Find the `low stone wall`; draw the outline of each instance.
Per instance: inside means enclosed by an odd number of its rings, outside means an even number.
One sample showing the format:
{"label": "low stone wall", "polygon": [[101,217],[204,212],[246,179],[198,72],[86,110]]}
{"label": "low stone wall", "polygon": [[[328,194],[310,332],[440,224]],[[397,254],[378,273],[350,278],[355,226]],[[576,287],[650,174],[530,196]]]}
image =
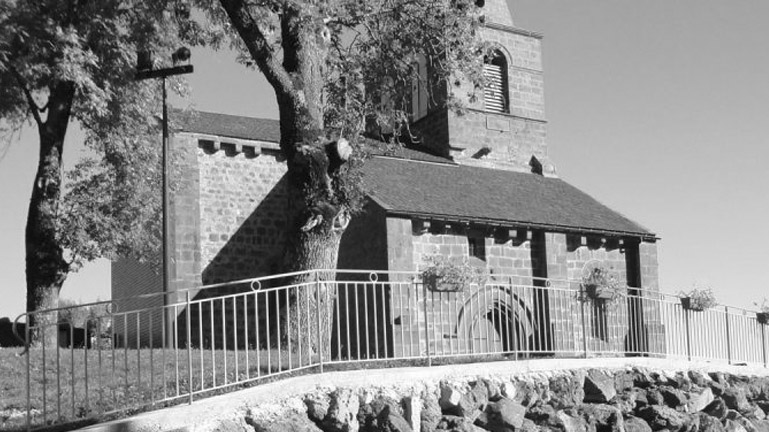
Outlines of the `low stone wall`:
{"label": "low stone wall", "polygon": [[280,413],[253,410],[243,418],[244,425],[235,422],[222,425],[229,429],[265,431],[352,432],[358,431],[395,432],[430,432],[453,431],[461,432],[566,431],[727,431],[734,432],[769,431],[766,413],[769,409],[769,378],[752,379],[720,373],[704,374],[696,371],[669,373],[641,368],[611,372],[595,369],[570,371],[551,375],[531,375],[511,379],[487,378],[471,381],[443,381],[414,388],[408,396],[383,389],[360,389],[338,388],[329,393],[323,390],[301,396],[302,407]]}
{"label": "low stone wall", "polygon": [[98,425],[89,429],[145,431],[174,430],[208,431],[401,432],[431,432],[604,431],[769,432],[769,370],[761,368],[703,365],[652,359],[587,359],[568,361],[546,360],[445,366],[430,368],[336,372],[310,377],[294,378],[168,410],[164,413],[148,413],[146,418],[128,419],[112,424]]}

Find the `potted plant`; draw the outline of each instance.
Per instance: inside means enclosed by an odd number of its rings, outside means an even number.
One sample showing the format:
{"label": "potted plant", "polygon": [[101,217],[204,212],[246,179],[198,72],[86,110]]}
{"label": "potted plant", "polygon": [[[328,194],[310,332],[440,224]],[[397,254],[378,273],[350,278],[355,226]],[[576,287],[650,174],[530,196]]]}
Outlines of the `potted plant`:
{"label": "potted plant", "polygon": [[441,255],[429,255],[424,258],[425,266],[420,274],[423,282],[430,289],[434,291],[444,291],[451,292],[460,291],[470,285],[476,284],[481,285],[485,284],[487,276],[486,269],[484,268],[472,265],[466,257],[458,262]]}
{"label": "potted plant", "polygon": [[696,311],[703,311],[716,305],[717,303],[715,296],[710,288],[695,288],[687,292],[683,292],[679,294],[682,307],[687,310]]}
{"label": "potted plant", "polygon": [[620,285],[614,273],[608,268],[599,265],[586,270],[582,278],[582,290],[585,297],[597,301],[613,301],[618,298],[621,294],[619,289]]}
{"label": "potted plant", "polygon": [[769,301],[765,297],[760,305],[756,302],[753,303],[760,309],[756,314],[757,322],[763,325],[769,324]]}

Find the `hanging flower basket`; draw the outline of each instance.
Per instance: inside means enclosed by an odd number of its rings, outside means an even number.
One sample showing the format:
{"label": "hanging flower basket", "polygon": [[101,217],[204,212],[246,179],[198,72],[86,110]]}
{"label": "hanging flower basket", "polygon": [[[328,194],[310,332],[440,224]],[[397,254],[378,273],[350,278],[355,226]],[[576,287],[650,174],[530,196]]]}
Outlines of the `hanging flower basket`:
{"label": "hanging flower basket", "polygon": [[717,304],[715,297],[711,289],[694,289],[686,293],[682,293],[680,300],[682,307],[686,310],[701,312],[713,307]]}
{"label": "hanging flower basket", "polygon": [[756,316],[758,323],[764,325],[769,324],[769,312],[758,312],[757,311]]}
{"label": "hanging flower basket", "polygon": [[588,295],[591,298],[595,300],[612,300],[616,297],[617,293],[616,289],[604,286],[594,285],[589,285],[585,287]]}
{"label": "hanging flower basket", "polygon": [[429,290],[443,292],[454,292],[461,291],[473,284],[480,285],[485,284],[487,275],[485,268],[481,268],[473,265],[466,258],[459,262],[452,261],[448,258],[441,255],[429,255],[424,258],[426,265],[421,274],[422,281]]}
{"label": "hanging flower basket", "polygon": [[582,279],[580,299],[584,301],[589,300],[600,302],[611,302],[617,299],[621,294],[618,281],[616,277],[611,270],[602,265],[596,264],[591,267],[586,267]]}
{"label": "hanging flower basket", "polygon": [[455,292],[462,291],[465,287],[462,283],[452,282],[443,277],[438,276],[433,274],[429,274],[424,276],[423,280],[428,289],[432,291],[449,292]]}

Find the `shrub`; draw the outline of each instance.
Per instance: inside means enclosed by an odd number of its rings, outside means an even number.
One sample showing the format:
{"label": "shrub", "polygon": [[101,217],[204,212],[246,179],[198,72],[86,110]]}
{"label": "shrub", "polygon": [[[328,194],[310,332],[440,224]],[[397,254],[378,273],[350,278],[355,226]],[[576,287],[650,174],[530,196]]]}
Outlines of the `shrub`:
{"label": "shrub", "polygon": [[712,289],[707,287],[705,288],[694,288],[687,292],[680,292],[682,306],[686,309],[697,311],[703,311],[717,305],[717,301]]}
{"label": "shrub", "polygon": [[585,271],[582,278],[580,294],[580,300],[585,301],[589,299],[603,301],[614,301],[621,295],[620,288],[620,284],[616,276],[612,270],[600,264]]}

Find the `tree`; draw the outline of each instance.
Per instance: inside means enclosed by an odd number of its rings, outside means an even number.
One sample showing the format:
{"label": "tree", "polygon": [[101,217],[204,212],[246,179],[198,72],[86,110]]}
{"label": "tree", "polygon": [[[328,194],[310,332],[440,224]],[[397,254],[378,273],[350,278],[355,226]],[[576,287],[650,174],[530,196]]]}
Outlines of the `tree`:
{"label": "tree", "polygon": [[[211,14],[234,32],[234,40],[245,58],[255,63],[274,89],[279,108],[282,151],[287,159],[289,187],[289,232],[285,258],[285,271],[336,268],[340,239],[352,214],[360,207],[363,195],[358,182],[362,150],[358,143],[365,129],[374,123],[381,131],[391,129],[396,138],[406,131],[410,91],[413,82],[421,78],[414,65],[422,55],[429,65],[429,79],[420,83],[431,92],[433,104],[456,105],[463,95],[454,95],[455,89],[466,88],[458,79],[463,77],[476,84],[481,82],[480,71],[485,51],[475,34],[481,22],[479,10],[473,0],[256,0],[220,0],[221,8],[211,7]],[[290,331],[293,339],[298,337],[300,327],[306,329],[303,345],[314,347],[320,335],[312,335],[314,319],[322,319],[329,335],[335,294],[324,289],[318,294],[304,290],[292,301],[296,304],[311,304],[311,315],[294,313]],[[330,345],[326,339],[320,346]]]}
{"label": "tree", "polygon": [[[152,114],[151,105],[157,100],[156,93],[148,84],[136,84],[133,80],[136,48],[151,49],[157,52],[170,52],[178,39],[179,19],[170,8],[174,3],[165,1],[147,2],[128,0],[5,0],[0,4],[0,117],[9,128],[19,128],[29,120],[37,129],[39,140],[39,160],[30,201],[25,237],[27,293],[27,311],[32,312],[56,307],[61,286],[76,262],[66,257],[62,241],[62,225],[59,218],[62,183],[61,163],[65,137],[71,121],[77,121],[85,130],[91,145],[102,143],[130,118],[134,121]],[[49,326],[55,317],[33,316],[28,321],[29,326]]]}

